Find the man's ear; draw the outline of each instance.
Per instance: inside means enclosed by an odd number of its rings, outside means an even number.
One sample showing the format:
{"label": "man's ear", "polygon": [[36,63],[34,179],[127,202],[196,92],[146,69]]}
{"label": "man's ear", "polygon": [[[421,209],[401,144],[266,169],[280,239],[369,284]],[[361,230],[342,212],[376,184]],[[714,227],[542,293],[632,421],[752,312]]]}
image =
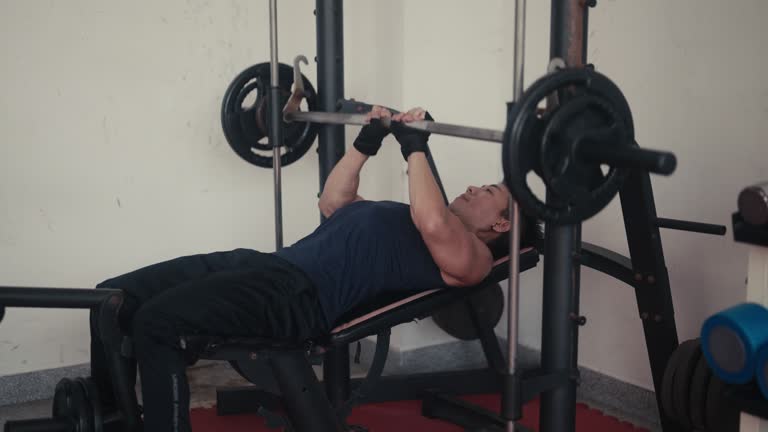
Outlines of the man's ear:
{"label": "man's ear", "polygon": [[508,232],[511,228],[511,223],[508,219],[504,218],[500,218],[492,227],[493,230],[498,233],[504,233]]}

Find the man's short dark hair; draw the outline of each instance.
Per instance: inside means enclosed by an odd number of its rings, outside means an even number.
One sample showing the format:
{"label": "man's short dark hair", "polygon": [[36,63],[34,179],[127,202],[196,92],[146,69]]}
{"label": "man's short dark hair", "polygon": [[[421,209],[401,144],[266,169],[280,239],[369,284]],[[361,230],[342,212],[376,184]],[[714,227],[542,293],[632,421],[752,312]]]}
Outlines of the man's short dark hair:
{"label": "man's short dark hair", "polygon": [[[520,248],[535,247],[543,236],[541,223],[534,218],[528,216],[521,212],[520,217]],[[506,257],[509,253],[509,233],[503,233],[487,244],[492,253],[494,260]],[[502,213],[503,218],[510,219],[509,210],[505,209]]]}

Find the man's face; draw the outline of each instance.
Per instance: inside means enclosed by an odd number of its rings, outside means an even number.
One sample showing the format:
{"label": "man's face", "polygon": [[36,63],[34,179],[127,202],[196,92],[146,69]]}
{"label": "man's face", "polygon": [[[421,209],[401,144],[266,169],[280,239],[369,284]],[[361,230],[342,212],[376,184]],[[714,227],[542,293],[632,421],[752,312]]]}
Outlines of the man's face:
{"label": "man's face", "polygon": [[454,199],[449,206],[452,211],[466,224],[473,228],[485,230],[497,223],[502,219],[502,212],[509,206],[509,192],[503,184],[493,184],[479,187],[475,186],[469,186],[465,192]]}

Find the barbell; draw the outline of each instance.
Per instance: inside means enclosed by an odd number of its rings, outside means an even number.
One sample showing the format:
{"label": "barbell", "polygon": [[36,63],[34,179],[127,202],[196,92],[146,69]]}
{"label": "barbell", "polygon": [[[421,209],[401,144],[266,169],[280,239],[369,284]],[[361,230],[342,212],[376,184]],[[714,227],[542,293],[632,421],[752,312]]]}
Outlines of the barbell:
{"label": "barbell", "polygon": [[[575,68],[559,67],[553,69],[530,86],[515,103],[508,104],[506,129],[502,131],[424,120],[405,123],[407,127],[441,135],[501,143],[505,183],[526,214],[548,222],[565,224],[579,222],[594,216],[612,200],[632,170],[640,170],[664,175],[670,175],[676,168],[676,158],[672,153],[641,148],[635,143],[632,115],[624,95],[612,81],[592,68]],[[352,100],[339,100],[335,112],[316,111],[316,92],[301,72],[300,63],[308,64],[306,57],[297,56],[292,67],[280,64],[280,87],[284,100],[282,127],[286,130],[282,163],[287,166],[306,153],[317,135],[317,124],[366,125],[371,105]],[[272,158],[252,155],[255,150],[272,151],[272,144],[259,141],[269,133],[268,107],[263,84],[269,82],[268,62],[245,70],[228,88],[222,111],[222,122],[228,142],[239,155],[248,161],[262,167],[272,167]],[[547,187],[549,199],[543,201],[532,191],[528,175],[531,171],[541,177]],[[248,90],[260,89],[260,95],[247,109],[240,106]],[[547,105],[545,111],[539,108],[545,100]],[[307,110],[301,110],[305,101]]]}
{"label": "barbell", "polygon": [[[301,76],[300,63],[307,63],[307,58],[301,55],[294,60],[294,81],[292,94],[283,110],[283,120],[289,123],[300,122],[327,124],[360,125],[365,125],[369,122],[365,113],[370,110],[370,105],[364,104],[345,103],[345,101],[338,101],[337,106],[338,112],[319,112],[315,111],[303,112],[299,110],[299,104],[309,93],[304,91],[304,81],[296,78]],[[437,134],[502,143],[503,131],[463,126],[423,120],[406,123],[411,128],[426,131]],[[383,123],[388,126],[389,119],[382,119]],[[394,113],[398,113],[398,110],[390,109]]]}

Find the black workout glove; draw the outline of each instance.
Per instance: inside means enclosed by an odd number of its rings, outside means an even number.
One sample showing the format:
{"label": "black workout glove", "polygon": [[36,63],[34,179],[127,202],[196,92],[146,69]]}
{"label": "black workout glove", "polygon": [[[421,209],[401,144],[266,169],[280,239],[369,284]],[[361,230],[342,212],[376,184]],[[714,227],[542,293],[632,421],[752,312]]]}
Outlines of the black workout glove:
{"label": "black workout glove", "polygon": [[[417,152],[421,152],[426,153],[428,148],[427,144],[430,132],[409,128],[403,122],[391,121],[390,129],[401,146],[401,152],[405,160],[407,161],[410,154]],[[433,119],[427,111],[425,114],[425,120],[433,121]]]}
{"label": "black workout glove", "polygon": [[384,126],[380,119],[376,118],[372,118],[369,124],[363,127],[355,140],[353,144],[356,149],[362,153],[371,156],[376,155],[382,144],[383,139],[389,134],[390,130]]}

